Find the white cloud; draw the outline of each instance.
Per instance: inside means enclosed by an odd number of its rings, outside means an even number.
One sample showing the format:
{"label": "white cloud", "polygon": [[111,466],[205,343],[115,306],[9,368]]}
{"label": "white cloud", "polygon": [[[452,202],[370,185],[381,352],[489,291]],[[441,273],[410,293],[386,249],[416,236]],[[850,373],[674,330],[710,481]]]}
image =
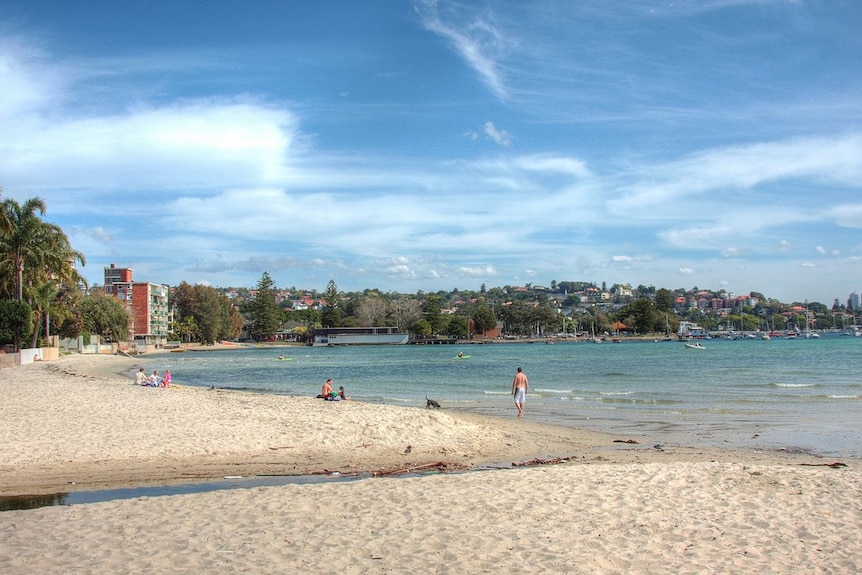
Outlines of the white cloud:
{"label": "white cloud", "polygon": [[[507,42],[504,36],[492,22],[485,18],[457,12],[458,7],[466,10],[465,6],[443,5],[435,0],[425,0],[416,4],[417,10],[422,17],[423,25],[429,30],[444,38],[449,44],[478,74],[481,80],[496,97],[504,101],[508,99],[508,94],[497,59],[504,50]],[[441,6],[446,13],[441,13]]]}
{"label": "white cloud", "polygon": [[[295,121],[291,113],[250,103],[201,101],[177,106],[132,111],[122,116],[57,119],[50,123],[34,120],[30,122],[28,139],[21,141],[0,143],[0,169],[15,179],[33,179],[31,172],[39,166],[49,164],[63,172],[63,187],[97,187],[108,188],[132,184],[139,189],[152,189],[197,186],[222,186],[256,181],[262,183],[280,180],[286,170],[285,161],[293,136]],[[56,185],[51,174],[37,179],[41,185]]]}
{"label": "white cloud", "polygon": [[483,267],[461,267],[456,270],[459,275],[471,277],[491,277],[498,276],[499,272],[492,266],[488,265]]}
{"label": "white cloud", "polygon": [[549,173],[556,173],[573,176],[579,178],[584,178],[592,176],[590,172],[583,161],[575,158],[537,154],[533,155],[520,156],[514,159],[513,165],[526,171]]}
{"label": "white cloud", "polygon": [[658,237],[674,248],[685,249],[710,249],[715,248],[725,240],[728,236],[732,236],[732,230],[722,225],[704,226],[685,228],[678,228],[659,232]]}
{"label": "white cloud", "polygon": [[486,135],[490,137],[494,142],[501,146],[506,147],[511,146],[511,136],[504,130],[498,130],[491,121],[485,123],[484,128],[483,128]]}
{"label": "white cloud", "polygon": [[401,264],[388,267],[384,271],[385,274],[400,280],[407,280],[416,279],[418,276],[409,266]]}
{"label": "white cloud", "polygon": [[851,134],[833,137],[814,137],[713,149],[698,153],[684,159],[653,166],[636,177],[634,184],[623,188],[621,197],[610,202],[614,210],[623,213],[706,193],[746,190],[772,182],[802,179],[853,187],[862,177],[862,134]]}

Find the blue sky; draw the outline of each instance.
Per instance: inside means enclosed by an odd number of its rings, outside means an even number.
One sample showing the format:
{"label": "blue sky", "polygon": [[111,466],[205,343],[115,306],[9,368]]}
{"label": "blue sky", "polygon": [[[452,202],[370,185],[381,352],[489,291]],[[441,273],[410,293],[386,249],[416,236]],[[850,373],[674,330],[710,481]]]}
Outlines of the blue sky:
{"label": "blue sky", "polygon": [[44,197],[48,206],[46,219],[63,227],[75,248],[86,254],[85,278],[101,284],[105,265],[132,267],[137,281],[252,287],[267,270],[279,286],[324,289],[331,278],[344,290],[371,288],[408,293],[570,280],[751,292],[788,301],[843,301],[862,284],[862,2],[783,0],[453,2],[437,1],[62,2],[5,0],[0,6],[0,180],[4,198]]}

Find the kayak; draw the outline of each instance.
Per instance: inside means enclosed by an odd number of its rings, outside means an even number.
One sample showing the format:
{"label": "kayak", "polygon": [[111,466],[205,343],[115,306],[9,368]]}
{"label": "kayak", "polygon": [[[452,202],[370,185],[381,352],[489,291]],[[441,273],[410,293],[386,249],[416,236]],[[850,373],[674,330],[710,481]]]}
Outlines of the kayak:
{"label": "kayak", "polygon": [[468,359],[472,356],[468,355],[464,355],[460,356],[455,356],[454,359]]}

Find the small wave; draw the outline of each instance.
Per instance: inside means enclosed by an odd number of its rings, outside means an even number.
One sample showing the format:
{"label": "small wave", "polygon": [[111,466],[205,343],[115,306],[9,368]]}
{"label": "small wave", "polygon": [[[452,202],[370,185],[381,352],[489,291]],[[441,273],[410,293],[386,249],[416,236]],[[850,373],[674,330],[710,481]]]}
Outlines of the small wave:
{"label": "small wave", "polygon": [[798,399],[810,402],[834,400],[857,400],[862,399],[862,396],[856,395],[832,394],[815,394],[811,395],[801,394],[796,394],[788,397],[792,399]]}
{"label": "small wave", "polygon": [[598,392],[603,396],[625,396],[632,395],[636,392],[630,391],[626,391],[628,392]]}
{"label": "small wave", "polygon": [[798,388],[815,387],[819,384],[815,383],[774,383],[769,385],[774,387],[785,388]]}
{"label": "small wave", "polygon": [[555,394],[569,394],[574,392],[574,390],[570,390],[546,389],[548,388],[538,389],[533,390],[534,393]]}

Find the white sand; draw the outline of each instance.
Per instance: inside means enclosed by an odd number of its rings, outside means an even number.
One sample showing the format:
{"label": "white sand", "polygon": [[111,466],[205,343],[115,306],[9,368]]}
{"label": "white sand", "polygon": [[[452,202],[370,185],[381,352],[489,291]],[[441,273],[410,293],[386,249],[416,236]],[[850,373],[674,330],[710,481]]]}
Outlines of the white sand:
{"label": "white sand", "polygon": [[188,388],[148,389],[107,374],[133,368],[134,360],[111,357],[77,357],[0,370],[0,494],[45,493],[108,486],[170,482],[187,478],[337,470],[343,473],[443,462],[471,466],[494,461],[522,461],[532,457],[573,456],[574,463],[410,478],[390,477],[316,485],[295,485],[148,498],[0,513],[0,573],[858,573],[862,567],[862,484],[858,461],[844,460],[848,467],[831,468],[816,458],[680,447],[660,451],[646,446],[614,444],[611,437],[534,425],[528,421],[469,418],[448,412]]}

